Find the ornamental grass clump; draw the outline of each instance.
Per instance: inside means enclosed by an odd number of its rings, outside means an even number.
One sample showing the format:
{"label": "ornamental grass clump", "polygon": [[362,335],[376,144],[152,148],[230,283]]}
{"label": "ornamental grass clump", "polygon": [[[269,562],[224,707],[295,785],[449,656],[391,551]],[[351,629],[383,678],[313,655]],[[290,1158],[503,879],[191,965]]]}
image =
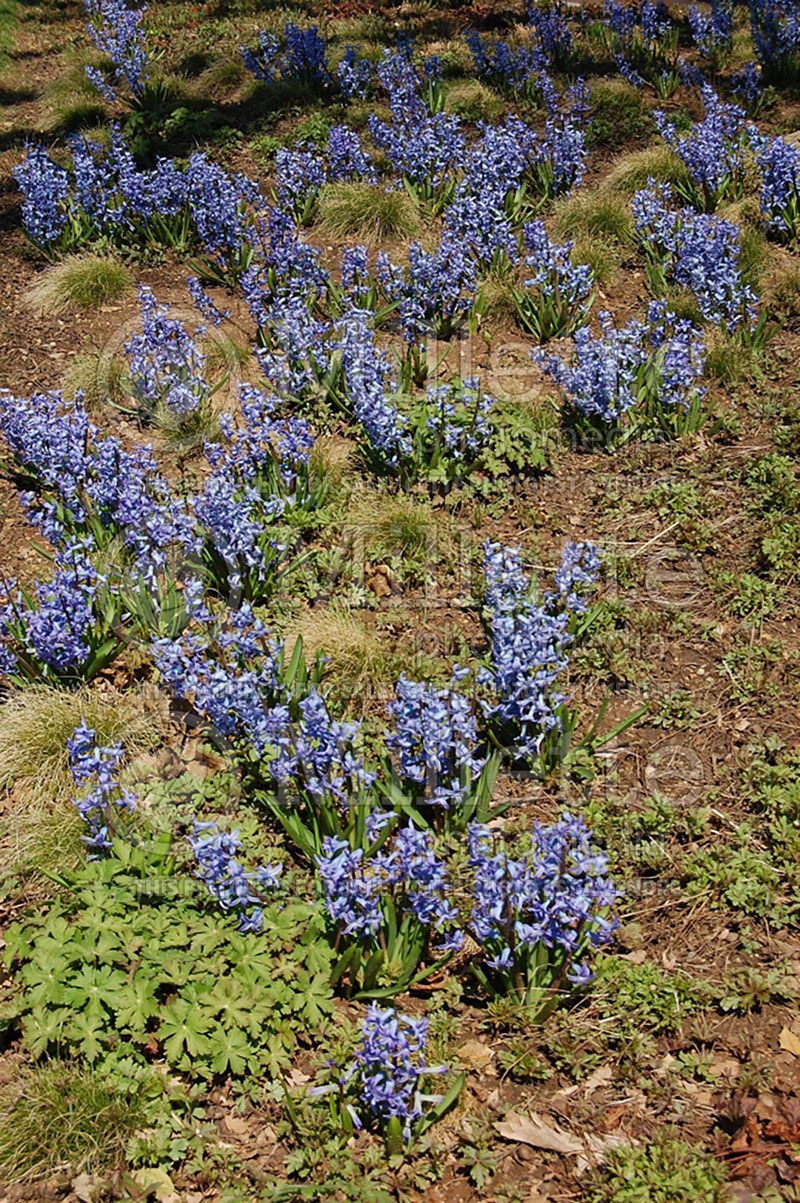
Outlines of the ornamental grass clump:
{"label": "ornamental grass clump", "polygon": [[132,285],[131,273],[123,263],[107,255],[69,256],[45,270],[26,294],[26,301],[33,311],[40,315],[57,315],[73,309],[88,310],[98,309],[104,304],[118,300],[130,290]]}

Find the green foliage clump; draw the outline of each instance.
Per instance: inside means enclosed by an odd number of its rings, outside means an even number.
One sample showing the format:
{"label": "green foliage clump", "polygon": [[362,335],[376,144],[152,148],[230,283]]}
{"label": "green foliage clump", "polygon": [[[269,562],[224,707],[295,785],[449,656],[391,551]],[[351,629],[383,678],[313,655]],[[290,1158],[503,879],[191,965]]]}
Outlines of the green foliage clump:
{"label": "green foliage clump", "polygon": [[203,1077],[250,1072],[276,1075],[290,1064],[298,1033],[316,1028],[333,1009],[328,981],[331,957],[313,906],[299,901],[265,905],[263,933],[242,933],[208,904],[204,886],[175,874],[175,861],[168,848],[135,847],[118,839],[107,859],[88,863],[63,883],[69,890],[44,913],[29,913],[7,931],[6,961],[17,966],[20,989],[3,1014],[5,1026],[21,1026],[24,1046],[33,1055],[80,1055],[93,1064],[121,1045],[137,1057],[158,1052],[170,1066]]}
{"label": "green foliage clump", "polygon": [[712,1001],[712,992],[705,983],[680,972],[669,973],[648,960],[639,966],[613,957],[605,957],[599,960],[596,986],[598,1004],[606,1015],[615,1017],[624,1030],[637,1031],[644,1029],[659,1033],[677,1030],[684,1020]]}
{"label": "green foliage clump", "polygon": [[589,1203],[699,1203],[724,1203],[730,1196],[725,1185],[725,1168],[708,1154],[679,1140],[668,1137],[643,1146],[621,1147],[610,1150],[603,1168],[596,1176],[586,1197]]}

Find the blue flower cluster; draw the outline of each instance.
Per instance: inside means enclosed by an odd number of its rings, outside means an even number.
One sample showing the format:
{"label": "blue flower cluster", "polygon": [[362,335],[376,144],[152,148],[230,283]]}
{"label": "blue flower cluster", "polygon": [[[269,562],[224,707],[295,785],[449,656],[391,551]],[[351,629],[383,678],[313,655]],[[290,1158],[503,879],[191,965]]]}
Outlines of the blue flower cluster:
{"label": "blue flower cluster", "polygon": [[688,17],[693,39],[700,55],[714,66],[718,66],[731,49],[734,9],[734,0],[711,0],[710,11],[704,12],[693,5],[689,6]]}
{"label": "blue flower cluster", "polygon": [[149,447],[139,447],[128,453],[116,438],[104,435],[90,420],[80,400],[68,407],[59,393],[37,394],[30,398],[17,398],[0,392],[0,429],[16,458],[37,486],[37,493],[27,492],[20,496],[34,522],[57,548],[69,543],[75,535],[90,537],[93,545],[105,546],[116,537],[130,551],[137,571],[149,581],[165,564],[167,550],[171,545],[190,546],[191,535],[185,503],[174,499]]}
{"label": "blue flower cluster", "polygon": [[484,549],[485,602],[491,643],[489,662],[481,671],[478,680],[490,686],[497,700],[485,703],[486,711],[499,727],[499,734],[514,759],[537,759],[547,736],[562,730],[561,707],[565,698],[555,688],[568,663],[566,650],[571,640],[570,621],[580,584],[589,585],[596,581],[600,566],[596,550],[591,544],[568,545],[555,593],[538,596],[536,585],[525,575],[520,550],[487,540]]}
{"label": "blue flower cluster", "polygon": [[336,71],[338,82],[345,100],[365,99],[373,77],[373,64],[369,59],[359,56],[358,48],[348,45]]}
{"label": "blue flower cluster", "polygon": [[474,30],[464,35],[472,56],[476,73],[499,90],[517,92],[538,78],[547,65],[547,55],[542,45],[512,47],[507,42],[499,40],[490,45]]}
{"label": "blue flower cluster", "polygon": [[701,88],[705,111],[705,120],[694,125],[689,134],[679,135],[674,125],[661,110],[654,111],[654,119],[663,138],[685,163],[694,186],[687,198],[704,211],[713,212],[723,200],[738,198],[743,190],[746,170],[750,154],[749,130],[744,113],[737,105],[724,103],[708,84]]}
{"label": "blue flower cluster", "polygon": [[[134,335],[124,346],[130,363],[131,383],[135,394],[143,408],[151,413],[161,404],[178,417],[188,414],[207,402],[211,390],[204,377],[205,355],[181,322],[169,317],[169,306],[159,306],[151,290],[141,285],[139,293],[142,313],[141,332]],[[199,337],[204,332],[199,329],[195,332]]]}
{"label": "blue flower cluster", "polygon": [[572,38],[563,9],[562,0],[558,0],[547,8],[541,8],[533,4],[528,11],[528,21],[535,33],[537,42],[550,64],[560,70],[565,70],[569,66],[572,56]]}
{"label": "blue flower cluster", "polygon": [[795,77],[800,61],[800,14],[794,0],[747,0],[750,15],[751,35],[758,59],[765,73],[775,79]]}
{"label": "blue flower cluster", "polygon": [[411,680],[403,674],[396,685],[396,697],[388,707],[395,729],[386,739],[387,748],[396,754],[399,774],[407,790],[417,803],[448,807],[459,802],[484,767],[485,757],[478,754],[478,732],[475,708],[467,697],[453,688],[444,689]]}
{"label": "blue flower cluster", "polygon": [[489,955],[485,962],[491,976],[499,979],[503,989],[529,1005],[540,1001],[543,993],[552,996],[567,983],[583,985],[593,977],[589,961],[573,962],[611,939],[615,924],[606,914],[619,895],[607,874],[606,857],[590,851],[591,834],[582,818],[566,814],[550,827],[533,824],[531,851],[519,859],[511,857],[488,826],[472,824],[469,831],[469,862],[474,872],[474,900],[470,918],[471,933]]}
{"label": "blue flower cluster", "polygon": [[73,781],[83,792],[72,800],[89,831],[80,837],[91,851],[90,859],[111,848],[119,812],[133,813],[136,806],[136,795],[120,786],[119,767],[124,755],[121,743],[111,747],[98,746],[96,732],[83,721],[74,731],[67,744]]}
{"label": "blue flower cluster", "polygon": [[[142,98],[149,73],[149,66],[143,26],[143,18],[147,8],[128,8],[123,0],[84,0],[84,5],[89,18],[88,31],[99,51],[111,59],[115,79],[118,83],[125,82],[132,96],[137,99]],[[113,103],[117,98],[99,69],[87,67],[86,74],[104,97]]]}
{"label": "blue flower cluster", "polygon": [[558,385],[569,407],[575,414],[607,424],[616,423],[636,404],[638,372],[643,361],[642,343],[644,331],[641,322],[633,321],[619,330],[608,311],[599,313],[600,335],[594,336],[586,326],[573,334],[574,363],[567,363],[559,356],[534,355],[535,360]]}
{"label": "blue flower cluster", "polygon": [[604,15],[617,66],[624,78],[634,86],[640,87],[649,81],[658,96],[666,98],[672,95],[680,82],[680,58],[677,53],[679,29],[672,21],[665,0],[643,0],[641,6],[620,4],[618,0],[605,0]]}
{"label": "blue flower cluster", "polygon": [[733,73],[731,77],[732,92],[740,105],[750,118],[758,116],[766,101],[766,96],[760,69],[758,64],[752,61],[745,64],[743,68]]}
{"label": "blue flower cluster", "polygon": [[106,588],[107,582],[96,570],[90,558],[91,542],[76,540],[60,548],[55,555],[55,570],[51,580],[36,582],[33,594],[18,588],[14,581],[5,582],[4,596],[0,602],[0,671],[21,681],[53,678],[66,681],[92,676],[105,665],[104,652],[116,651],[118,642],[112,631],[119,614]]}
{"label": "blue flower cluster", "polygon": [[754,143],[756,158],[762,177],[760,208],[768,229],[780,238],[789,241],[800,235],[800,149],[777,137],[759,137]]}
{"label": "blue flower cluster", "polygon": [[[457,912],[448,897],[450,882],[447,867],[436,857],[433,837],[430,831],[419,830],[411,824],[397,831],[377,852],[373,847],[370,855],[361,847],[353,848],[348,840],[333,836],[325,839],[316,861],[324,908],[337,932],[337,938],[354,937],[358,942],[377,944],[386,922],[386,910],[389,899],[394,900],[396,921],[414,919],[422,926],[438,930],[457,921]],[[373,831],[391,820],[391,816],[379,810],[371,819],[370,826]]]}
{"label": "blue flower cluster", "polygon": [[250,209],[259,197],[258,185],[241,175],[231,175],[199,153],[191,155],[188,166],[181,170],[172,159],[159,159],[151,170],[140,170],[118,127],[112,125],[108,148],[79,135],[71,135],[72,169],[69,173],[52,161],[43,148],[28,143],[24,160],[13,172],[23,195],[23,217],[27,234],[45,253],[72,249],[94,238],[104,237],[118,245],[149,242],[187,250],[192,235],[207,255],[220,255],[225,263],[236,257],[252,237]]}
{"label": "blue flower cluster", "polygon": [[375,347],[370,312],[353,308],[344,317],[338,326],[338,348],[341,358],[343,386],[354,416],[363,428],[373,451],[391,468],[395,468],[412,453],[412,446],[407,434],[405,420],[398,410],[395,398],[399,390],[394,371],[387,354]]}
{"label": "blue flower cluster", "polygon": [[229,833],[220,831],[214,822],[194,822],[192,836],[187,836],[197,863],[196,876],[203,881],[211,895],[225,911],[235,910],[239,912],[239,929],[244,932],[260,932],[263,928],[263,913],[259,904],[264,890],[275,888],[283,866],[263,866],[248,872],[236,857],[242,846],[238,828]]}
{"label": "blue flower cluster", "polygon": [[648,257],[648,273],[655,292],[661,294],[667,281],[690,290],[696,298],[703,317],[715,324],[724,324],[731,332],[742,326],[750,330],[755,322],[757,298],[750,286],[744,282],[740,266],[741,241],[739,228],[736,224],[708,214],[699,214],[689,207],[676,211],[666,207],[665,202],[672,198],[667,185],[652,186],[636,193],[632,203],[637,235]]}
{"label": "blue flower cluster", "polygon": [[669,411],[687,410],[705,394],[701,382],[705,364],[705,343],[701,332],[687,319],[677,319],[662,300],[650,304],[646,324],[633,320],[622,329],[617,328],[606,311],[599,315],[601,334],[595,338],[585,327],[573,336],[575,363],[567,364],[560,357],[537,354],[533,357],[559,386],[573,417],[582,417],[608,425],[618,422],[638,405],[658,425],[670,425]]}
{"label": "blue flower cluster", "polygon": [[397,174],[414,194],[432,205],[435,211],[441,211],[452,197],[453,177],[465,154],[465,140],[458,118],[441,112],[430,115],[424,107],[398,111],[395,105],[392,124],[385,122],[374,114],[368,116],[368,126],[375,145],[385,152]]}
{"label": "blue flower cluster", "polygon": [[[427,1040],[428,1020],[399,1013],[393,1008],[382,1009],[374,1002],[369,1007],[361,1026],[360,1042],[352,1062],[341,1075],[339,1085],[356,1093],[360,1107],[366,1109],[371,1118],[384,1126],[392,1120],[401,1121],[403,1138],[410,1139],[413,1122],[424,1114],[423,1103],[437,1103],[441,1096],[421,1093],[421,1081],[425,1076],[446,1073],[445,1066],[431,1067],[425,1064],[424,1056]],[[361,1117],[352,1105],[347,1106],[355,1127],[362,1128]],[[336,1087],[317,1089],[316,1094]]]}
{"label": "blue flower cluster", "polygon": [[537,219],[524,227],[524,240],[526,252],[524,263],[530,274],[524,281],[526,291],[514,290],[514,296],[518,317],[522,324],[540,343],[572,333],[586,322],[593,298],[593,276],[589,266],[573,263],[571,259],[572,242],[561,245],[550,242],[543,221]]}
{"label": "blue flower cluster", "polygon": [[297,144],[294,149],[280,148],[276,154],[275,165],[277,179],[276,198],[281,208],[299,224],[306,224],[311,217],[320,188],[327,182],[360,180],[375,182],[377,177],[370,158],[362,149],[358,135],[345,125],[331,126],[324,155],[317,154],[314,149],[304,144]]}
{"label": "blue flower cluster", "polygon": [[447,234],[434,252],[425,252],[417,241],[409,247],[407,271],[402,272],[392,265],[386,252],[378,252],[377,275],[388,304],[396,304],[406,341],[410,344],[424,343],[430,334],[448,340],[471,311],[474,300],[477,275],[475,263],[458,241]]}
{"label": "blue flower cluster", "polygon": [[316,88],[328,86],[333,80],[327,63],[325,43],[316,25],[304,29],[291,22],[287,22],[284,31],[285,48],[281,53],[278,36],[263,31],[259,32],[259,49],[255,53],[246,47],[240,49],[246,67],[260,82],[270,85],[280,78],[289,82]]}

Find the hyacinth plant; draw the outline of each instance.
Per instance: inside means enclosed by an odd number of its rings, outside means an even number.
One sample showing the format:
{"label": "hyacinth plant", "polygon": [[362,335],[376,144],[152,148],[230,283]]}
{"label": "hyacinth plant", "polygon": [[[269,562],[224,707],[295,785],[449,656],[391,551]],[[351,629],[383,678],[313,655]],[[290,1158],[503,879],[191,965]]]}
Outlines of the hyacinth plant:
{"label": "hyacinth plant", "polygon": [[457,923],[458,915],[450,897],[451,883],[446,863],[437,856],[432,832],[416,828],[412,822],[400,827],[394,812],[379,808],[367,815],[362,842],[333,836],[326,837],[315,860],[317,885],[321,903],[329,924],[335,957],[332,980],[360,998],[390,997],[422,981],[444,965],[458,946],[444,931]]}
{"label": "hyacinth plant", "polygon": [[572,243],[558,245],[550,242],[542,221],[538,219],[524,226],[525,267],[530,274],[524,281],[524,290],[514,287],[512,291],[517,317],[521,325],[541,343],[571,334],[586,322],[594,298],[592,273],[588,265],[574,264],[571,259]]}
{"label": "hyacinth plant", "polygon": [[135,794],[120,785],[119,768],[124,755],[122,744],[107,747],[98,745],[95,731],[84,722],[73,730],[73,735],[68,741],[70,768],[74,783],[80,793],[72,799],[87,829],[80,838],[89,850],[89,859],[96,859],[111,849],[116,834],[136,808],[137,800]]}
{"label": "hyacinth plant", "polygon": [[541,73],[547,67],[547,56],[540,45],[516,47],[501,39],[490,44],[475,31],[470,31],[465,36],[473,61],[477,75],[501,92],[513,95],[523,94],[536,103],[538,99],[537,83]]}
{"label": "hyacinth plant", "polygon": [[765,77],[774,82],[794,80],[800,67],[800,15],[793,0],[747,0],[750,18],[751,34],[754,47]]}
{"label": "hyacinth plant", "polygon": [[759,136],[754,142],[755,153],[762,180],[760,200],[760,209],[770,235],[783,242],[792,242],[800,238],[800,149],[777,137],[772,138]]}
{"label": "hyacinth plant", "polygon": [[194,820],[192,835],[187,837],[196,863],[195,874],[205,885],[209,894],[223,911],[237,912],[239,931],[259,933],[263,928],[263,912],[260,905],[266,891],[275,889],[283,866],[262,866],[248,871],[237,858],[243,844],[237,827],[233,832],[220,831],[215,822],[199,822]]}
{"label": "hyacinth plant", "polygon": [[489,653],[477,677],[489,692],[483,703],[492,742],[509,761],[538,764],[546,771],[563,762],[569,748],[577,718],[558,686],[568,666],[567,648],[575,639],[581,637],[594,620],[594,611],[587,608],[582,593],[596,583],[600,569],[599,551],[589,543],[568,543],[551,591],[541,592],[537,581],[525,573],[520,549],[486,541],[484,548],[485,624],[490,643]]}
{"label": "hyacinth plant", "polygon": [[713,213],[723,202],[738,199],[744,192],[748,168],[752,164],[751,132],[744,111],[734,104],[724,103],[710,85],[703,85],[701,91],[706,113],[703,121],[696,124],[688,134],[679,134],[674,123],[660,110],[654,111],[654,118],[662,137],[683,161],[688,169],[688,181],[675,184],[675,191],[700,212]]}
{"label": "hyacinth plant", "polygon": [[618,68],[625,79],[634,86],[639,87],[649,84],[658,98],[669,99],[681,84],[681,60],[678,53],[679,27],[672,22],[669,11],[663,0],[644,0],[640,7],[633,4],[623,5],[617,0],[606,0],[604,12],[606,34]]}
{"label": "hyacinth plant", "polygon": [[464,1084],[465,1075],[457,1075],[444,1096],[424,1090],[425,1080],[447,1074],[446,1066],[428,1066],[425,1061],[429,1020],[408,1015],[372,1003],[361,1023],[358,1043],[351,1060],[344,1066],[331,1063],[324,1076],[332,1080],[310,1088],[311,1097],[328,1096],[332,1117],[348,1136],[366,1126],[375,1126],[384,1134],[388,1154],[398,1156],[407,1144],[417,1139],[454,1104]]}
{"label": "hyacinth plant", "polygon": [[328,90],[333,82],[326,55],[326,46],[317,26],[311,26],[305,29],[291,22],[286,22],[284,29],[283,48],[276,34],[259,31],[259,48],[254,51],[245,46],[240,49],[245,66],[258,81],[270,87],[279,79],[291,84],[300,85],[313,90]]}
{"label": "hyacinth plant", "polygon": [[[97,49],[111,60],[114,80],[118,85],[125,83],[134,102],[142,101],[149,76],[149,64],[143,20],[147,7],[129,8],[119,0],[83,0],[88,19],[88,31]],[[99,68],[86,67],[86,75],[103,97],[113,103],[117,101],[117,95]]]}
{"label": "hyacinth plant", "polygon": [[395,696],[388,706],[392,727],[385,739],[384,776],[376,780],[377,788],[394,812],[413,816],[413,820],[440,833],[463,832],[472,820],[486,821],[490,812],[492,793],[500,762],[498,754],[489,755],[479,725],[480,709],[477,699],[468,697],[458,686],[470,676],[468,672],[456,666],[451,685],[443,689],[427,683],[413,681],[402,675],[396,686]]}
{"label": "hyacinth plant", "polygon": [[54,571],[50,580],[37,582],[32,589],[24,589],[13,581],[4,581],[0,598],[0,673],[18,685],[46,682],[68,687],[90,680],[111,663],[124,644],[127,616],[114,589],[109,588],[108,578],[98,572],[88,553],[94,549],[89,541],[79,542],[75,540],[60,548],[54,558]]}
{"label": "hyacinth plant", "polygon": [[206,333],[202,327],[196,328],[193,338],[180,321],[169,316],[170,306],[159,306],[151,290],[141,285],[139,292],[141,311],[141,329],[124,345],[130,368],[130,389],[141,413],[149,419],[167,415],[183,427],[194,418],[202,419],[208,414],[213,395],[225,385],[225,377],[212,387],[206,380],[206,357],[197,341]]}
{"label": "hyacinth plant", "polygon": [[295,553],[303,524],[324,498],[324,487],[310,480],[309,463],[314,439],[304,418],[276,416],[279,399],[250,385],[239,385],[241,417],[238,423],[228,414],[220,418],[221,441],[205,445],[205,456],[212,470],[201,491],[191,500],[200,546],[201,572],[210,591],[227,600],[262,601],[272,596],[288,573],[298,567],[303,558]]}
{"label": "hyacinth plant", "polygon": [[560,357],[534,353],[534,358],[561,389],[564,422],[579,433],[588,449],[598,442],[608,450],[638,435],[664,437],[677,436],[697,431],[710,417],[702,405],[705,391],[701,383],[705,364],[705,345],[702,333],[687,319],[677,319],[662,300],[649,306],[647,323],[634,320],[619,329],[606,311],[599,315],[601,334],[595,337],[585,328],[574,334],[574,362],[568,364]]}
{"label": "hyacinth plant", "polygon": [[738,332],[749,345],[763,345],[767,315],[766,307],[757,317],[757,296],[745,280],[740,266],[741,238],[739,227],[734,223],[709,214],[699,214],[690,208],[675,210],[668,207],[672,192],[668,185],[655,186],[651,180],[649,188],[636,192],[632,204],[637,236],[645,254],[648,279],[656,297],[663,296],[668,284],[688,289],[695,297],[703,317],[711,323],[724,326],[730,333]]}
{"label": "hyacinth plant", "polygon": [[359,725],[336,720],[318,690],[324,660],[319,655],[310,670],[305,663],[301,639],[296,644],[290,658],[247,604],[218,620],[201,603],[195,613],[195,623],[177,639],[160,639],[153,643],[156,667],[175,695],[184,699],[228,747],[251,798],[282,826],[296,851],[310,861],[319,853],[326,838],[344,839],[355,847],[363,845],[369,808],[364,802],[375,775],[365,767],[359,751]]}
{"label": "hyacinth plant", "polygon": [[13,171],[23,196],[23,221],[28,238],[50,259],[92,243],[110,244],[126,252],[164,246],[183,256],[193,250],[203,255],[203,274],[225,284],[236,282],[252,262],[255,244],[262,238],[253,217],[253,206],[259,201],[259,186],[242,175],[232,175],[200,153],[191,155],[187,167],[180,167],[172,159],[159,159],[152,169],[139,170],[131,148],[117,125],[112,124],[107,148],[83,136],[71,135],[72,168],[66,171],[37,144],[27,143],[25,160]]}
{"label": "hyacinth plant", "polygon": [[688,18],[695,46],[712,73],[716,74],[728,59],[732,48],[732,38],[734,11],[734,0],[711,0],[710,11],[702,11],[694,5],[689,5]]}
{"label": "hyacinth plant", "polygon": [[483,986],[493,995],[513,998],[529,1011],[534,1021],[542,1021],[572,988],[586,985],[592,978],[591,959],[593,950],[611,941],[616,924],[609,912],[619,895],[607,874],[606,856],[591,850],[591,834],[582,818],[566,814],[549,827],[534,822],[529,847],[523,847],[521,856],[512,856],[495,830],[476,823],[470,828],[468,864],[474,875],[472,906],[466,928],[482,949],[481,959],[475,958],[471,968]]}
{"label": "hyacinth plant", "polygon": [[386,252],[379,252],[376,261],[376,273],[385,306],[396,309],[407,350],[403,361],[401,380],[406,392],[414,385],[423,386],[430,372],[428,348],[436,341],[448,342],[469,317],[474,307],[477,273],[474,260],[456,239],[446,233],[436,251],[426,253],[418,242],[412,243],[409,249],[407,268],[402,268],[392,263]]}

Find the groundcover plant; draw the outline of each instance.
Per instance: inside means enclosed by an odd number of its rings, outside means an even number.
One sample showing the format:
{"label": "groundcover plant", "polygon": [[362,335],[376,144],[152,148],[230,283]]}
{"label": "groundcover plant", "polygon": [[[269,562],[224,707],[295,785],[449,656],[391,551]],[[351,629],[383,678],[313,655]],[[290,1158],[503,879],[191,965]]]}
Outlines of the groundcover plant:
{"label": "groundcover plant", "polygon": [[800,19],[791,0],[701,3],[382,3],[196,4],[0,3],[3,314],[0,330],[0,849],[0,1199],[469,1201],[800,1199],[799,1025],[800,707]]}

